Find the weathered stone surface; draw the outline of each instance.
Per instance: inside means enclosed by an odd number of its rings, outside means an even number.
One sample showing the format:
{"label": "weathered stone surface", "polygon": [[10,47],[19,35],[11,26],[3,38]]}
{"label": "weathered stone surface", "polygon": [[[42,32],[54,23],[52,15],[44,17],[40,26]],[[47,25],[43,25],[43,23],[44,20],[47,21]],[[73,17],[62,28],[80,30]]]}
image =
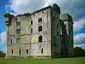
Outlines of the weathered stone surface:
{"label": "weathered stone surface", "polygon": [[[61,21],[60,18],[60,9],[58,5],[54,4],[53,6],[49,6],[45,8],[43,8],[39,10],[34,12],[35,13],[30,13],[18,15],[14,17],[10,18],[13,20],[11,20],[11,24],[6,26],[7,38],[7,49],[6,56],[9,57],[33,57],[46,58],[59,57],[68,56],[72,56],[73,48],[73,32],[70,32],[73,30],[72,26],[73,28],[72,20],[68,20],[71,19],[72,19],[70,15],[67,14],[61,15]],[[42,36],[41,42],[39,42],[39,36]],[[42,26],[41,31],[39,31],[39,26]],[[41,22],[39,22],[39,18],[41,18]],[[68,22],[63,22],[66,21]],[[8,15],[7,17],[9,17]],[[9,20],[8,21],[9,23]],[[69,22],[70,21],[72,22]]]}

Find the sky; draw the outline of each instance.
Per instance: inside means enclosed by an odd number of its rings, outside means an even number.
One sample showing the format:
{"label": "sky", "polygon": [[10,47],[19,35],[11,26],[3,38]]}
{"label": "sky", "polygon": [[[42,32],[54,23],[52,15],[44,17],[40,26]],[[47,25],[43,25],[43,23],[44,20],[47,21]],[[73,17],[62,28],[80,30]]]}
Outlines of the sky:
{"label": "sky", "polygon": [[50,5],[54,4],[55,2],[61,9],[61,14],[67,13],[71,15],[73,19],[74,25],[73,23],[74,32],[74,36],[73,34],[74,38],[74,47],[78,46],[83,48],[84,50],[85,48],[85,0],[0,0],[0,51],[6,52],[6,27],[4,19],[4,13],[9,13],[14,15],[26,13],[35,11],[42,8],[47,6]]}

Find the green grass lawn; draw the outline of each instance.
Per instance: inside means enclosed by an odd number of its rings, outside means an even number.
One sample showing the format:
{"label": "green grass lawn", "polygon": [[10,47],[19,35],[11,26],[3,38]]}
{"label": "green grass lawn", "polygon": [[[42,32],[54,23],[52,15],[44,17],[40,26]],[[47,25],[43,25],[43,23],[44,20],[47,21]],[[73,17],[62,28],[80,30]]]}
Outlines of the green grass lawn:
{"label": "green grass lawn", "polygon": [[24,58],[19,58],[21,59],[17,58],[0,58],[0,64],[85,64],[85,57],[80,57],[76,58],[63,58],[49,59],[38,59]]}

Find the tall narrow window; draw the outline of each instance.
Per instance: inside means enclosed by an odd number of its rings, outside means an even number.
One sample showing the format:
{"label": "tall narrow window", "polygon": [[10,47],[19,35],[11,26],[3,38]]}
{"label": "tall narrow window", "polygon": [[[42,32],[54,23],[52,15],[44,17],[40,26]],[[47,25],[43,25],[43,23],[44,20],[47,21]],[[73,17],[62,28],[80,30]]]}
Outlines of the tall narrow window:
{"label": "tall narrow window", "polygon": [[38,29],[39,32],[42,31],[42,26],[39,26]]}
{"label": "tall narrow window", "polygon": [[11,40],[11,45],[12,43],[12,38]]}
{"label": "tall narrow window", "polygon": [[42,18],[40,18],[39,17],[38,22],[42,22]]}
{"label": "tall narrow window", "polygon": [[55,17],[53,17],[53,21],[55,24]]}
{"label": "tall narrow window", "polygon": [[33,22],[31,19],[31,24],[32,26]]}
{"label": "tall narrow window", "polygon": [[57,27],[58,29],[58,25],[57,23]]}
{"label": "tall narrow window", "polygon": [[21,49],[19,49],[19,54],[21,54]]}
{"label": "tall narrow window", "polygon": [[28,49],[26,49],[26,53],[28,54]]}
{"label": "tall narrow window", "polygon": [[43,49],[41,49],[41,54],[43,54]]}
{"label": "tall narrow window", "polygon": [[11,52],[12,52],[13,55],[13,48]]}
{"label": "tall narrow window", "polygon": [[42,42],[42,36],[39,36],[38,40],[40,41],[38,42]]}
{"label": "tall narrow window", "polygon": [[31,27],[31,33],[33,33],[33,29]]}
{"label": "tall narrow window", "polygon": [[55,35],[54,37],[54,42],[55,40]]}
{"label": "tall narrow window", "polygon": [[54,48],[56,45],[56,37],[54,35]]}

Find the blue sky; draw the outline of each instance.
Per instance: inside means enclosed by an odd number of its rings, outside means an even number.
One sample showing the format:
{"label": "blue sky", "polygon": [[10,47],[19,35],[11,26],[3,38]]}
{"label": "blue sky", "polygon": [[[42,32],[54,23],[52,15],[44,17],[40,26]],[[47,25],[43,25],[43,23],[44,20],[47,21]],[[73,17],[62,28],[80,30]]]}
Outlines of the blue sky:
{"label": "blue sky", "polygon": [[61,13],[64,14],[62,13],[67,13],[71,15],[73,17],[74,27],[73,25],[74,29],[74,48],[76,46],[83,47],[81,48],[85,49],[85,0],[0,0],[0,51],[6,52],[6,28],[4,18],[4,13],[8,12],[8,13],[16,15],[19,14],[27,13],[28,12],[32,12],[38,9],[45,7],[49,5],[52,5],[54,3],[58,4],[61,9]]}

